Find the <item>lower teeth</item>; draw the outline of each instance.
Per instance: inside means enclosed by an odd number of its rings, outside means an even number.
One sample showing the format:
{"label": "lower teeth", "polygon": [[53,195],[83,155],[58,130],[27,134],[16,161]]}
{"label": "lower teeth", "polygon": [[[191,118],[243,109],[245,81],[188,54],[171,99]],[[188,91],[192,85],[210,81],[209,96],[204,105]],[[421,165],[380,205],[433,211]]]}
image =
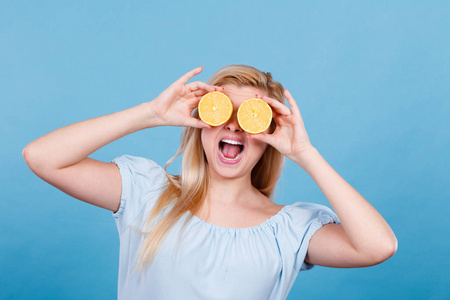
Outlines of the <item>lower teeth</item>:
{"label": "lower teeth", "polygon": [[234,161],[238,159],[239,159],[242,154],[242,152],[237,155],[234,159],[228,158],[223,155],[222,151],[219,151],[222,158],[224,158],[226,160],[230,161]]}

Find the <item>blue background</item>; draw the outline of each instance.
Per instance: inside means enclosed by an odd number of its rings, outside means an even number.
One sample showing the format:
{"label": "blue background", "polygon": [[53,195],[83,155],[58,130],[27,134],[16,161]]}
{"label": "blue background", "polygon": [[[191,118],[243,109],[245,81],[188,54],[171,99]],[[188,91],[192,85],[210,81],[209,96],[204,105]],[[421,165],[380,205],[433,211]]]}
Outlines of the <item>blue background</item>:
{"label": "blue background", "polygon": [[[272,73],[293,95],[299,106],[311,141],[327,161],[380,212],[390,225],[399,240],[399,249],[391,259],[377,266],[357,269],[338,269],[319,267],[300,273],[288,299],[443,299],[450,294],[449,257],[450,250],[449,231],[449,157],[450,1],[320,1],[278,2],[260,1],[180,1],[176,2],[132,1],[1,1],[0,22],[1,175],[0,264],[1,299],[110,299],[116,298],[119,245],[118,234],[111,212],[74,199],[39,179],[26,166],[20,152],[29,142],[50,131],[75,122],[115,112],[153,99],[182,74],[198,66],[204,66],[204,71],[195,79],[205,81],[218,69],[229,64],[248,64]],[[134,133],[110,144],[91,155],[96,159],[107,161],[124,154],[148,157],[162,165],[176,153],[181,127],[160,128]],[[276,203],[283,204],[304,201],[330,205],[318,187],[306,172],[289,160],[278,185]],[[177,159],[168,170],[177,174],[181,160]]]}

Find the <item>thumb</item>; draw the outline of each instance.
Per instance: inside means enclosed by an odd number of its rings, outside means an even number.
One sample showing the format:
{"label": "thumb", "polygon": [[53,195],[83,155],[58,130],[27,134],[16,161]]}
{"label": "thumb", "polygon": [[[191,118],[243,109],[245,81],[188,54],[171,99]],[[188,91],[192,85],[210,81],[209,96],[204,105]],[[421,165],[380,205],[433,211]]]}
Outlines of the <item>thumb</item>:
{"label": "thumb", "polygon": [[209,125],[205,123],[201,120],[191,117],[186,121],[185,126],[198,128],[203,129],[210,129],[213,128]]}
{"label": "thumb", "polygon": [[258,140],[271,145],[273,146],[274,140],[274,139],[271,134],[261,133],[257,134],[249,134],[248,137],[249,139]]}

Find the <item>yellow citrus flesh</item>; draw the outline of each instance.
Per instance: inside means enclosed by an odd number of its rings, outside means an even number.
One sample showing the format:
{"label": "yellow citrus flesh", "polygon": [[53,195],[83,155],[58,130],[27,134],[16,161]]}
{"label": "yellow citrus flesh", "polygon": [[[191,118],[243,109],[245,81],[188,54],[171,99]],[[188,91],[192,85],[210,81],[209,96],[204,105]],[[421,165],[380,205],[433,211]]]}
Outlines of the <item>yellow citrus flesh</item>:
{"label": "yellow citrus flesh", "polygon": [[232,114],[233,106],[231,101],[228,96],[220,92],[215,91],[207,93],[203,96],[198,105],[198,109],[199,115],[202,121],[209,125],[214,126],[218,126],[223,124],[228,121]]}
{"label": "yellow citrus flesh", "polygon": [[245,101],[240,105],[237,115],[238,122],[241,128],[246,131],[250,133],[255,134],[263,132],[270,126],[272,118],[272,109],[266,102],[261,99],[257,98],[253,98]]}

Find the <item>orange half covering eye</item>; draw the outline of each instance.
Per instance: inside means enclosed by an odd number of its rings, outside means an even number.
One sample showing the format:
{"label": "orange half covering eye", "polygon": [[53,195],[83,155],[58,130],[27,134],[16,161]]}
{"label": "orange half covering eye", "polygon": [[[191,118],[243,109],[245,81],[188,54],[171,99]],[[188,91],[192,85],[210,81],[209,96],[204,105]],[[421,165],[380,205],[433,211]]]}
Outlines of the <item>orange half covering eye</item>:
{"label": "orange half covering eye", "polygon": [[245,101],[240,105],[237,115],[238,122],[241,128],[246,131],[250,133],[255,134],[263,132],[270,126],[272,119],[272,110],[270,106],[263,100],[258,98],[253,98]]}
{"label": "orange half covering eye", "polygon": [[207,124],[213,126],[218,126],[223,124],[229,120],[232,114],[233,110],[233,106],[231,101],[228,96],[220,92],[214,91],[206,94],[202,97],[198,105],[198,109],[199,115],[201,120]]}

